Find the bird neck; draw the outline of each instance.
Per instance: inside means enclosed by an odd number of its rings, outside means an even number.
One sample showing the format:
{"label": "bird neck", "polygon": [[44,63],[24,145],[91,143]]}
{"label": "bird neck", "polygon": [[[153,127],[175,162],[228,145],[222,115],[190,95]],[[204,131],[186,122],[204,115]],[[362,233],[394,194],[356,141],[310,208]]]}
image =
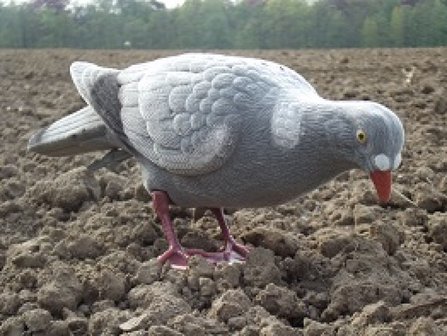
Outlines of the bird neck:
{"label": "bird neck", "polygon": [[346,114],[345,103],[349,104],[350,102],[326,100],[322,98],[306,100],[301,100],[294,112],[299,114],[301,119],[300,126],[302,128],[301,133],[300,140],[303,144],[300,148],[309,148],[316,161],[317,159],[321,167],[326,167],[329,174],[338,174],[349,169],[356,168],[356,164],[353,161],[351,149],[343,145],[349,142],[348,139],[351,136],[349,118]]}

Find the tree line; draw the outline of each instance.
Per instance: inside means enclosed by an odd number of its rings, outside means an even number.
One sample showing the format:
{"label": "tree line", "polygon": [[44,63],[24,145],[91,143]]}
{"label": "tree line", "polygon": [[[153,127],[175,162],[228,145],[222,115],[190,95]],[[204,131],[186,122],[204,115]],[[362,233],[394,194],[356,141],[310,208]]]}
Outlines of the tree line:
{"label": "tree line", "polygon": [[85,6],[72,6],[69,0],[32,0],[24,4],[0,4],[0,48],[34,48],[57,47],[82,48],[198,49],[232,49],[325,48],[354,47],[422,47],[447,45],[447,0],[242,0],[238,1],[222,0],[186,0],[182,6],[169,10],[158,0],[101,0]]}

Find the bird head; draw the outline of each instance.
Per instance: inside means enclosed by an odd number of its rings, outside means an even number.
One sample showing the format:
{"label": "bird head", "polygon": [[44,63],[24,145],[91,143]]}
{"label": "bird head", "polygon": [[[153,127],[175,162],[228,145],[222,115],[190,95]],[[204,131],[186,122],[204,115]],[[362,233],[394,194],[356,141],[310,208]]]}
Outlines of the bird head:
{"label": "bird head", "polygon": [[380,104],[368,101],[346,101],[342,102],[337,102],[339,114],[343,122],[338,122],[336,127],[334,122],[328,122],[331,128],[331,133],[336,136],[335,143],[337,150],[337,154],[341,156],[369,174],[374,184],[380,201],[384,203],[388,202],[391,195],[392,171],[397,169],[400,165],[401,161],[401,154],[404,143],[404,129],[400,120],[391,110]]}

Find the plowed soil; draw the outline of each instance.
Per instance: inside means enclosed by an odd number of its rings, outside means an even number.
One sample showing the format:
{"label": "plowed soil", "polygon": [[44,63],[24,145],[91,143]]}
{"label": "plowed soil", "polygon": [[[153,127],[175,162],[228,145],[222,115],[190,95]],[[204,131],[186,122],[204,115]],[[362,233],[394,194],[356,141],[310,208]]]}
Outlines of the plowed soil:
{"label": "plowed soil", "polygon": [[[395,192],[388,206],[379,206],[371,184],[364,172],[354,171],[344,174],[321,188],[293,202],[273,208],[232,210],[228,217],[235,237],[253,248],[246,264],[210,266],[200,259],[192,259],[188,271],[179,271],[159,266],[154,259],[167,245],[150,205],[150,198],[142,186],[139,169],[134,160],[120,164],[114,173],[103,169],[91,175],[85,167],[102,153],[65,158],[49,158],[26,152],[27,141],[33,131],[84,106],[69,77],[68,68],[72,61],[83,60],[118,68],[178,52],[46,50],[26,51],[2,50],[0,57],[0,335],[255,335],[272,336],[295,335],[403,335],[447,335],[447,49],[382,50],[375,50],[230,52],[273,60],[292,67],[313,83],[322,96],[334,99],[370,99],[387,105],[403,119],[407,134],[402,166],[395,176]],[[222,242],[216,222],[209,213],[194,223],[191,210],[174,208],[172,212],[177,231],[184,245],[213,250]]]}

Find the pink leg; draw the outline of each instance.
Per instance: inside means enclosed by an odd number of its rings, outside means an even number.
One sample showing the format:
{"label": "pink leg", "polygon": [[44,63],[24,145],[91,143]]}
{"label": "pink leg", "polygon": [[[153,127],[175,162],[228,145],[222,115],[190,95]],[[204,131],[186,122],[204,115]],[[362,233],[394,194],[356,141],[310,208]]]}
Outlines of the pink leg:
{"label": "pink leg", "polygon": [[223,249],[219,252],[207,252],[202,250],[196,249],[186,249],[186,253],[189,255],[200,255],[212,263],[227,262],[240,262],[245,261],[247,254],[248,256],[249,251],[244,245],[238,244],[232,236],[226,223],[223,212],[223,208],[211,208],[217,220],[222,231],[223,236],[224,240],[224,245]]}
{"label": "pink leg", "polygon": [[249,252],[248,248],[236,242],[234,238],[231,234],[225,219],[224,215],[223,208],[213,208],[211,209],[215,216],[221,229],[224,240],[225,245],[223,250],[225,259],[230,261],[234,260],[238,260],[243,261],[247,256]]}
{"label": "pink leg", "polygon": [[169,262],[172,268],[186,269],[188,262],[188,256],[180,244],[174,231],[172,222],[169,213],[169,207],[170,201],[168,195],[162,191],[154,191],[151,193],[153,201],[153,207],[162,224],[162,228],[169,245],[168,250],[158,257],[158,261],[161,263]]}
{"label": "pink leg", "polygon": [[245,246],[237,243],[231,234],[225,220],[222,208],[211,208],[212,212],[214,213],[222,231],[225,245],[221,252],[208,252],[198,249],[186,249],[182,247],[174,231],[172,222],[169,213],[169,207],[170,201],[166,192],[160,191],[152,191],[153,207],[162,224],[162,228],[169,245],[168,250],[158,257],[158,261],[163,264],[167,261],[173,268],[182,269],[186,269],[188,265],[188,259],[194,255],[199,255],[203,257],[211,263],[226,262],[239,262],[244,261],[249,251]]}

